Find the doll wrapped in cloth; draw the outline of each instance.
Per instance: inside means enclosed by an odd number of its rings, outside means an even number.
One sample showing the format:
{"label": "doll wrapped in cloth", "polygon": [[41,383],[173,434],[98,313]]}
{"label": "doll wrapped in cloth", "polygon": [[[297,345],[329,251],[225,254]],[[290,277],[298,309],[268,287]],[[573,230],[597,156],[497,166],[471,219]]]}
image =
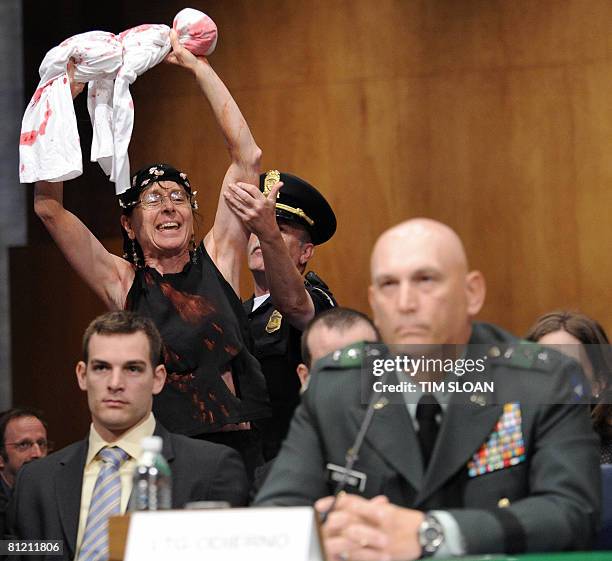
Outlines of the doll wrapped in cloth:
{"label": "doll wrapped in cloth", "polygon": [[[67,68],[69,61],[74,63],[74,81],[88,83],[88,108],[93,128],[91,160],[98,162],[104,171],[116,185],[116,193],[120,194],[129,188],[130,174],[128,152],[134,121],[134,108],[129,88],[137,77],[161,62],[171,49],[168,26],[161,24],[145,24],[125,31],[117,36],[109,32],[93,31],[71,37],[47,53],[39,69],[41,80],[24,114],[20,138],[20,182],[29,183],[41,180],[66,181],[82,174],[82,157]],[[187,7],[175,16],[173,26],[182,45],[198,56],[210,55],[216,46],[217,29],[211,18],[199,11]]]}

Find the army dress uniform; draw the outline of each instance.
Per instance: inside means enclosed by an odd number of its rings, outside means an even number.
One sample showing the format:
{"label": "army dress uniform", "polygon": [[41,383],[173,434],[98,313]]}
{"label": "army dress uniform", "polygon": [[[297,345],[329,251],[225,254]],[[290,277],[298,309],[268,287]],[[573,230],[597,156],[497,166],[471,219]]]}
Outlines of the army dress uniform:
{"label": "army dress uniform", "polygon": [[[267,383],[272,409],[272,417],[257,423],[262,432],[265,460],[270,460],[276,456],[283,440],[286,436],[292,416],[300,400],[300,382],[296,369],[301,360],[301,331],[292,326],[275,307],[269,295],[264,302],[254,309],[254,296],[244,302],[244,308],[248,316],[249,330],[253,340],[253,354],[260,362]],[[328,202],[312,185],[293,175],[274,170],[260,176],[260,189],[267,195],[271,187],[278,181],[283,181],[276,203],[276,220],[283,220],[299,224],[307,230],[314,245],[319,245],[329,240],[336,231],[336,218]],[[313,302],[315,315],[337,305],[331,290],[315,273],[309,272],[305,278],[304,285]]]}
{"label": "army dress uniform", "polygon": [[[474,323],[470,345],[488,345],[487,365],[482,378],[495,382],[495,395],[473,400],[466,394],[453,394],[445,411],[429,465],[424,471],[415,429],[406,405],[389,404],[375,412],[353,470],[365,477],[349,490],[369,499],[383,493],[395,505],[426,511],[447,511],[456,521],[462,537],[464,553],[471,554],[588,549],[598,523],[601,498],[598,446],[586,406],[573,404],[571,379],[582,375],[578,363],[552,350],[536,345],[524,348],[516,338],[492,325]],[[363,347],[353,346],[320,360],[293,419],[288,436],[266,482],[256,498],[256,505],[311,505],[319,498],[333,494],[336,484],[330,476],[329,465],[344,466],[346,451],[352,446],[366,410],[361,394],[361,371]],[[496,447],[507,430],[511,430],[510,446],[502,450]]]}

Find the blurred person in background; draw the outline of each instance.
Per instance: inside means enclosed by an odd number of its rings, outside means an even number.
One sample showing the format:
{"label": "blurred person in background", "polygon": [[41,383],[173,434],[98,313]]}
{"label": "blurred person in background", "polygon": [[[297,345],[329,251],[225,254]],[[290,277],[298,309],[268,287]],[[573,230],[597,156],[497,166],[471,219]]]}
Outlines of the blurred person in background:
{"label": "blurred person in background", "polygon": [[337,307],[325,311],[315,317],[311,320],[302,334],[301,345],[302,358],[303,362],[298,365],[297,370],[302,386],[306,384],[310,370],[315,362],[329,354],[348,345],[358,342],[380,342],[380,335],[372,320],[365,314],[354,309],[343,307]]}
{"label": "blurred person in background", "polygon": [[526,339],[554,347],[579,361],[591,385],[592,394],[596,401],[592,414],[594,427],[601,438],[601,463],[612,463],[612,395],[610,384],[612,373],[612,358],[607,334],[601,325],[595,320],[579,312],[560,310],[542,315],[527,332]]}
{"label": "blurred person in background", "polygon": [[5,518],[7,506],[10,499],[18,472],[24,464],[46,456],[50,449],[50,444],[47,438],[47,426],[39,411],[29,408],[12,408],[0,414],[0,538],[4,534]]}

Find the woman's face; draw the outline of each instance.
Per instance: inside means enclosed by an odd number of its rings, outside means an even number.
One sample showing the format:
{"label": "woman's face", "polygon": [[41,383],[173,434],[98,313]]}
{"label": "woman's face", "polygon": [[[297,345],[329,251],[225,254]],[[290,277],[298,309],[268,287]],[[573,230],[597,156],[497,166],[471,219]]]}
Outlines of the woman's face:
{"label": "woman's face", "polygon": [[556,348],[560,352],[575,359],[580,363],[587,378],[590,382],[592,387],[592,391],[594,395],[599,393],[599,389],[598,384],[594,378],[593,367],[580,340],[564,330],[558,330],[545,335],[538,340],[538,343]]}
{"label": "woman's face", "polygon": [[[135,238],[142,248],[144,255],[153,257],[164,256],[174,256],[188,249],[193,235],[193,215],[189,196],[183,187],[173,181],[161,181],[154,184],[142,192],[139,199],[141,201],[134,209],[132,213],[123,223],[131,239]],[[154,193],[161,196],[161,201],[151,205]],[[171,194],[178,191],[183,195],[182,201],[173,201],[172,198],[182,198]]]}

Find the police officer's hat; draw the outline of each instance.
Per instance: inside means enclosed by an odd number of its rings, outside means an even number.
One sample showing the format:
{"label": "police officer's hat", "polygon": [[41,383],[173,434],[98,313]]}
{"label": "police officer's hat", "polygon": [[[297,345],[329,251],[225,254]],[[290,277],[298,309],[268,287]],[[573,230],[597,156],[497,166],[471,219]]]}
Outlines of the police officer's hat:
{"label": "police officer's hat", "polygon": [[328,241],[335,233],[337,224],[335,215],[330,205],[319,191],[307,182],[296,176],[272,170],[260,175],[260,190],[267,195],[274,184],[279,181],[283,182],[276,203],[276,216],[285,220],[292,221],[304,226],[309,233],[313,244],[318,245]]}

